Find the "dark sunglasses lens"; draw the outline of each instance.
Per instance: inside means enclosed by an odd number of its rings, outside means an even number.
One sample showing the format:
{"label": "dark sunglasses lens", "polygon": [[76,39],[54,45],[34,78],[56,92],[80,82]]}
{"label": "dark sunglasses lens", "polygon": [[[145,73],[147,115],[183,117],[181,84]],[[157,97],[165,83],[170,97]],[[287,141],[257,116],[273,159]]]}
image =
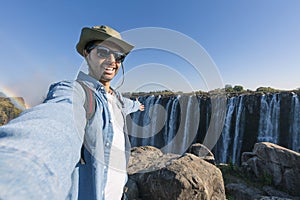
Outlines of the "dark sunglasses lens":
{"label": "dark sunglasses lens", "polygon": [[98,56],[105,58],[109,56],[110,50],[107,48],[99,46],[98,48],[97,46],[97,52]]}
{"label": "dark sunglasses lens", "polygon": [[114,52],[115,60],[118,62],[123,62],[125,58],[126,57],[124,53],[118,52]]}
{"label": "dark sunglasses lens", "polygon": [[124,53],[111,51],[111,50],[105,47],[99,46],[97,48],[97,53],[99,57],[105,58],[110,57],[108,56],[112,53],[114,56],[116,61],[119,62],[123,62],[126,56]]}

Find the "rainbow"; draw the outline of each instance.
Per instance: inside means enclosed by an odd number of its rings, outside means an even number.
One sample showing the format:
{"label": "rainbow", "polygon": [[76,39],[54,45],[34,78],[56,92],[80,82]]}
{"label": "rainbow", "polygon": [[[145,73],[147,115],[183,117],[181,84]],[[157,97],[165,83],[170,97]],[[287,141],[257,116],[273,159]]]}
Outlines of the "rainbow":
{"label": "rainbow", "polygon": [[30,105],[26,104],[23,99],[24,98],[19,97],[12,90],[6,87],[4,87],[0,86],[0,97],[2,97],[9,98],[14,105],[18,108],[22,110],[26,110],[26,109],[30,108]]}

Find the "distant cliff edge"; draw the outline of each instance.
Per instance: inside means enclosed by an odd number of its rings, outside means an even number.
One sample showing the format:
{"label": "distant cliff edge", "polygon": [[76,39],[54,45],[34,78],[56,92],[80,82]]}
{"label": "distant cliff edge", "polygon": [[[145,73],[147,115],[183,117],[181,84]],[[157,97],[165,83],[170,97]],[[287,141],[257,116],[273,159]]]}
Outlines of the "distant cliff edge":
{"label": "distant cliff edge", "polygon": [[[10,98],[4,97],[0,97],[0,126],[5,124],[9,122],[11,120],[18,116],[22,111],[21,109],[14,105]],[[18,101],[20,102],[24,102],[24,106],[25,104],[25,102],[23,98],[21,97],[17,97]],[[14,99],[16,99],[15,97]]]}

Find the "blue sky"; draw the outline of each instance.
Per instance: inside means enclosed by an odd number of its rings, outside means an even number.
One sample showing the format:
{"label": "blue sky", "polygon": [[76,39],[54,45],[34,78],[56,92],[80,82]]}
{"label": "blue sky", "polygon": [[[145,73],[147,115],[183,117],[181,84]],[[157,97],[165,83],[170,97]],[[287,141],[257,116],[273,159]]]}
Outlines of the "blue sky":
{"label": "blue sky", "polygon": [[[45,95],[50,84],[63,79],[74,79],[84,59],[74,50],[82,27],[106,24],[122,32],[145,27],[158,27],[174,31],[183,34],[202,46],[205,51],[215,65],[224,84],[241,85],[245,88],[254,90],[258,87],[264,86],[282,89],[295,89],[300,87],[300,28],[299,24],[300,14],[300,1],[296,0],[243,0],[229,0],[225,1],[209,0],[167,1],[155,0],[149,1],[137,0],[123,1],[119,0],[109,1],[92,0],[78,1],[55,0],[33,1],[11,0],[3,3],[0,8],[0,42],[1,46],[0,53],[1,57],[0,62],[1,71],[0,78],[0,88],[9,95],[23,96],[30,105],[36,105]],[[146,90],[141,81],[149,78],[151,89],[160,89],[169,87],[158,81],[164,78],[170,83],[174,83],[170,89],[180,91],[188,90],[182,82],[189,82],[194,90],[206,90],[205,83],[188,62],[177,55],[157,49],[144,49],[135,51],[129,55],[125,62],[125,72],[134,72],[132,76],[125,76],[125,84],[120,90]],[[173,72],[179,74],[183,79],[173,76]],[[133,86],[135,77],[138,81],[138,85]],[[143,66],[139,71],[136,66]],[[150,66],[147,70],[144,66]]]}

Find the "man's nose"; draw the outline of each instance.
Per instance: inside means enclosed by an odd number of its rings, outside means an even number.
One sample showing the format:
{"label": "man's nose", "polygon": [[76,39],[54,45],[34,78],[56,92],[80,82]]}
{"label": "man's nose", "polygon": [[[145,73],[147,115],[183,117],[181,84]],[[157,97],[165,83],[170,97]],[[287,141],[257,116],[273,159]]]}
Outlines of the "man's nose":
{"label": "man's nose", "polygon": [[116,61],[114,55],[112,53],[108,55],[110,56],[106,57],[108,58],[106,59],[112,63],[115,63]]}

